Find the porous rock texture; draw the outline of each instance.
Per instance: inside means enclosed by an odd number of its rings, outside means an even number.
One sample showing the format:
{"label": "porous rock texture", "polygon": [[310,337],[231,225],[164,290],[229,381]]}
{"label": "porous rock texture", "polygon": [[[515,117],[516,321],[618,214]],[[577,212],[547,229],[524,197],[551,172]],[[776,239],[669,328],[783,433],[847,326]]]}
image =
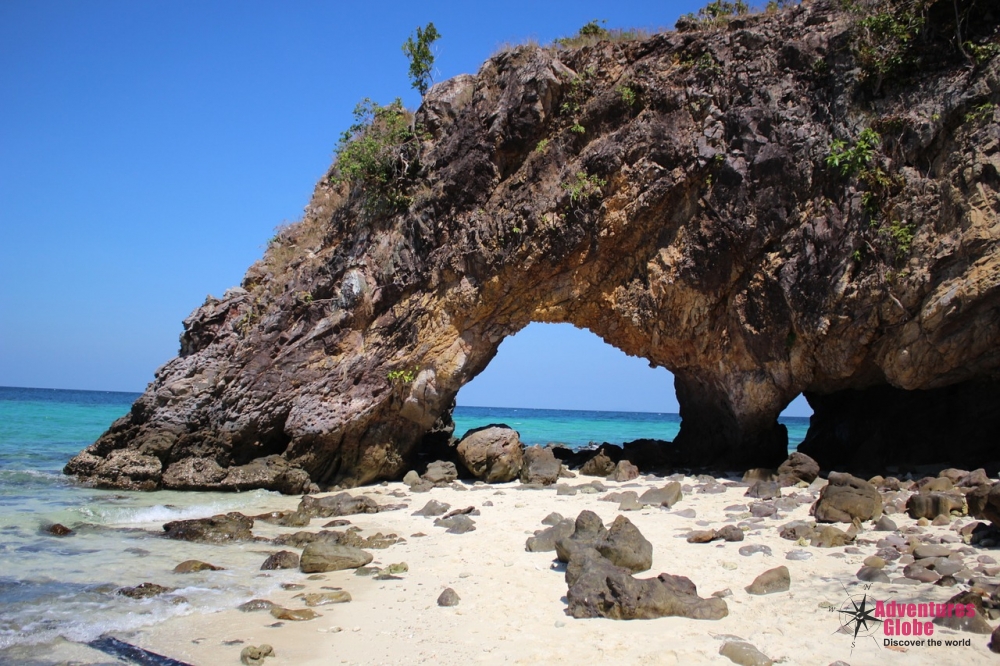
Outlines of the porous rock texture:
{"label": "porous rock texture", "polygon": [[[503,340],[532,322],[566,322],[591,330],[613,346],[672,371],[683,424],[670,452],[677,463],[774,467],[786,457],[787,434],[776,416],[803,391],[817,413],[804,450],[826,468],[875,453],[880,461],[959,458],[966,467],[991,456],[1000,422],[995,396],[1000,358],[1000,255],[997,251],[1000,174],[1000,57],[973,62],[953,47],[953,2],[930,2],[925,31],[907,47],[917,72],[872,80],[856,56],[857,17],[819,0],[778,12],[740,17],[634,40],[594,40],[578,48],[522,46],[496,54],[478,72],[439,83],[428,92],[414,118],[424,135],[417,157],[406,165],[406,208],[373,213],[363,186],[331,182],[337,165],[319,182],[301,221],[281,231],[238,288],[208,299],[185,320],[179,355],[162,367],[133,408],[65,469],[101,487],[231,489],[262,487],[297,493],[315,485],[353,485],[402,475],[418,455],[425,432],[446,433],[457,390],[486,368]],[[834,139],[850,149],[869,126],[881,134],[865,181],[827,162]],[[994,3],[960,1],[967,39],[985,40],[999,21]],[[930,396],[948,396],[945,418],[910,421]],[[900,438],[894,427],[920,423]],[[972,422],[958,438],[949,430]]]}

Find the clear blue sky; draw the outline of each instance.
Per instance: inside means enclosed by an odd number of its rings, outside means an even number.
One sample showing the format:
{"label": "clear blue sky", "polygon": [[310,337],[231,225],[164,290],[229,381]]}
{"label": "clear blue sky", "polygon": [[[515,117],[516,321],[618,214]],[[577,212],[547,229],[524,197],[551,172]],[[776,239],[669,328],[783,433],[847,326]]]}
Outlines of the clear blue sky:
{"label": "clear blue sky", "polygon": [[[358,101],[367,96],[385,103],[399,95],[412,108],[420,99],[410,87],[401,44],[416,26],[433,21],[443,37],[437,44],[436,79],[472,72],[501,44],[533,38],[543,43],[571,34],[590,19],[606,18],[608,27],[670,28],[680,14],[696,10],[702,2],[337,2],[173,1],[169,2],[5,0],[0,11],[0,385],[139,391],[152,379],[153,371],[176,354],[182,319],[206,298],[238,283],[278,225],[298,219]],[[675,411],[672,383],[666,371],[652,371],[588,335],[533,326],[503,345],[496,362],[461,395],[463,404],[512,404],[500,390],[527,397],[534,386],[544,387],[535,406],[621,409],[615,380],[636,389],[631,409]],[[545,368],[546,372],[518,385],[509,379],[516,368]],[[590,367],[596,391],[581,390],[579,367]],[[576,349],[559,367],[555,350]],[[561,389],[552,384],[551,375],[569,380]]]}

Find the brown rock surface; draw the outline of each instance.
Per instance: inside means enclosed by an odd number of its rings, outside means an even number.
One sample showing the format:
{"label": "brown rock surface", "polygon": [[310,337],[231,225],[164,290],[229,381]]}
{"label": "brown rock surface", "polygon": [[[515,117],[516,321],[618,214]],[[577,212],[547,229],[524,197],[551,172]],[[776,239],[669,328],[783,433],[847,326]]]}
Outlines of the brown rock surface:
{"label": "brown rock surface", "polygon": [[504,425],[492,425],[469,431],[458,444],[456,452],[463,465],[477,478],[490,483],[506,482],[516,479],[521,472],[524,448],[516,431]]}
{"label": "brown rock surface", "polygon": [[[922,70],[869,89],[849,44],[853,19],[830,2],[814,2],[787,11],[738,18],[726,28],[659,33],[643,40],[601,41],[579,48],[519,47],[496,54],[476,73],[432,87],[414,119],[428,134],[398,168],[401,206],[375,206],[362,185],[331,181],[336,165],[320,181],[301,221],[281,231],[238,287],[208,299],[185,320],[178,357],[164,365],[129,412],[64,469],[99,487],[269,489],[298,494],[311,484],[348,486],[396,477],[411,468],[428,430],[443,433],[458,390],[487,366],[503,340],[533,321],[566,322],[591,330],[616,347],[673,372],[683,425],[669,453],[688,464],[774,467],[786,456],[787,433],[776,417],[802,391],[816,411],[803,450],[827,469],[835,462],[878,465],[900,458],[919,463],[957,456],[967,468],[994,454],[1000,402],[999,228],[1000,122],[967,118],[1000,88],[1000,58],[973,67],[947,44],[946,30],[913,42]],[[835,139],[853,148],[867,126],[882,136],[865,168],[882,170],[891,185],[880,189],[827,163]],[[978,3],[965,20],[972,30],[991,30],[987,3]],[[622,85],[634,92],[634,104],[623,101]]]}

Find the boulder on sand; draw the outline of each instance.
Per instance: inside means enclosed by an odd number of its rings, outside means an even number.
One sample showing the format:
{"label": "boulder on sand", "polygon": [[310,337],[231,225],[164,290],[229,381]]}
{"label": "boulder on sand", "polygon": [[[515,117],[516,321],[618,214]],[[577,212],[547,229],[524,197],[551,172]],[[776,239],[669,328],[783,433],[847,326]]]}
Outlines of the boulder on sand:
{"label": "boulder on sand", "polygon": [[882,498],[874,486],[868,482],[849,474],[832,472],[829,476],[829,482],[822,490],[819,497],[812,507],[812,513],[818,522],[840,522],[851,523],[856,519],[860,521],[877,520],[882,514]]}
{"label": "boulder on sand", "polygon": [[538,445],[534,445],[525,449],[523,463],[520,474],[521,483],[550,485],[557,482],[560,474],[561,464],[550,448],[544,448]]}
{"label": "boulder on sand", "polygon": [[300,559],[300,570],[305,573],[319,573],[356,568],[366,565],[372,561],[373,556],[365,551],[351,546],[345,546],[327,541],[314,541],[305,547]]}
{"label": "boulder on sand", "polygon": [[519,476],[523,462],[524,448],[517,432],[506,425],[495,424],[468,431],[458,444],[456,450],[459,459],[473,476],[488,483],[499,483],[512,481]]}

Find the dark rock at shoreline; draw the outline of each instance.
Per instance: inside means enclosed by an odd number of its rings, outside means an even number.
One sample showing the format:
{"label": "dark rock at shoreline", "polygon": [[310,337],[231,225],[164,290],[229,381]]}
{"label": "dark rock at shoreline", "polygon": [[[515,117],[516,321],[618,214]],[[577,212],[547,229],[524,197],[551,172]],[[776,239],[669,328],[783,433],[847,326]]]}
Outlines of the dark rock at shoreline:
{"label": "dark rock at shoreline", "polygon": [[209,563],[197,560],[187,560],[175,566],[173,573],[185,574],[206,571],[214,571],[223,570],[223,568],[213,565]]}
{"label": "dark rock at shoreline", "polygon": [[300,559],[299,555],[290,551],[284,550],[271,554],[264,562],[259,569],[263,570],[293,569],[298,567]]}
{"label": "dark rock at shoreline", "polygon": [[143,599],[157,596],[174,591],[175,588],[164,587],[154,583],[144,582],[137,586],[133,587],[124,587],[120,588],[116,591],[116,595],[128,597],[134,599]]}
{"label": "dark rock at shoreline", "polygon": [[319,573],[349,569],[355,569],[371,562],[373,558],[371,554],[351,546],[344,546],[324,541],[316,541],[307,545],[304,549],[300,559],[300,568],[303,573]]}
{"label": "dark rock at shoreline", "polygon": [[251,516],[256,521],[263,522],[280,526],[297,527],[308,526],[310,520],[310,516],[300,511],[289,511],[277,511]]}
{"label": "dark rock at shoreline", "polygon": [[47,527],[44,531],[49,534],[60,537],[69,536],[75,533],[71,529],[59,523],[55,523]]}
{"label": "dark rock at shoreline", "polygon": [[584,475],[603,477],[607,477],[614,471],[616,464],[603,450],[599,450],[595,455],[584,463],[580,468],[580,473]]}
{"label": "dark rock at shoreline", "polygon": [[473,476],[488,483],[508,482],[518,478],[523,464],[524,448],[516,431],[505,425],[495,424],[468,431],[457,446],[456,452],[459,459]]}
{"label": "dark rock at shoreline", "polygon": [[254,524],[253,519],[238,512],[232,512],[225,514],[220,514],[208,518],[174,521],[163,524],[164,536],[171,539],[215,543],[252,540],[254,538],[251,530]]}
{"label": "dark rock at shoreline", "polygon": [[310,517],[326,518],[357,514],[370,514],[377,513],[380,509],[379,505],[371,498],[363,495],[353,496],[345,491],[335,495],[322,497],[316,497],[309,495],[304,496],[300,501],[297,512]]}
{"label": "dark rock at shoreline", "polygon": [[239,605],[236,609],[242,612],[253,612],[265,610],[268,611],[277,605],[272,602],[264,599],[254,599]]}
{"label": "dark rock at shoreline", "polygon": [[551,485],[558,481],[562,464],[554,455],[550,448],[544,448],[538,445],[525,448],[520,477],[521,482],[525,484],[534,484]]}
{"label": "dark rock at shoreline", "polygon": [[852,475],[833,472],[829,476],[829,482],[822,490],[818,499],[812,508],[812,513],[818,522],[840,522],[851,523],[855,520],[863,521],[876,520],[882,515],[882,499],[876,488],[866,481]]}

